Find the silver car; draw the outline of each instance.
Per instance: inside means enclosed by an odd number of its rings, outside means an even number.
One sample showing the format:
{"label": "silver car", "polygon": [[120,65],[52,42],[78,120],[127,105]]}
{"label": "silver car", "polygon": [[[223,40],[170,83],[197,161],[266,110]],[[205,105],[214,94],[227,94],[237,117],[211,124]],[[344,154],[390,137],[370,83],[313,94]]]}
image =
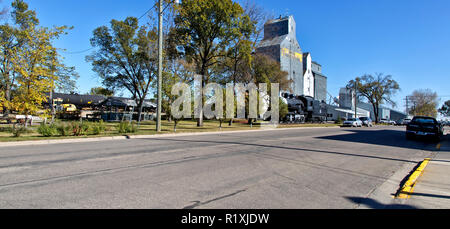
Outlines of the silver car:
{"label": "silver car", "polygon": [[343,127],[361,127],[363,126],[363,122],[358,118],[354,119],[356,118],[351,118],[347,119],[347,120],[343,122]]}
{"label": "silver car", "polygon": [[397,123],[394,121],[385,119],[381,119],[380,122],[382,124],[394,125]]}
{"label": "silver car", "polygon": [[366,117],[361,117],[359,118],[363,123],[363,125],[369,127],[373,127],[373,123],[371,119],[372,118]]}
{"label": "silver car", "polygon": [[411,121],[411,119],[407,119],[407,118],[405,119],[400,119],[400,120],[396,122],[396,125],[400,126],[404,126],[408,125]]}

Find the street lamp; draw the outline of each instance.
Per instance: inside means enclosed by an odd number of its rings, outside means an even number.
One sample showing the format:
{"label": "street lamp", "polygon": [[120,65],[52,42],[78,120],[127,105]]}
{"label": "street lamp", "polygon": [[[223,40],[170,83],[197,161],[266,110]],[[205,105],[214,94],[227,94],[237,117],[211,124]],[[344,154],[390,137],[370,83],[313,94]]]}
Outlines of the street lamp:
{"label": "street lamp", "polygon": [[[162,101],[162,79],[163,57],[163,33],[162,29],[163,25],[163,11],[164,13],[163,5],[163,1],[159,0],[158,5],[158,13],[159,19],[158,32],[159,36],[158,43],[159,41],[158,48],[158,73],[157,94],[157,117],[156,130],[157,132],[161,132],[161,123]],[[179,0],[175,0],[168,3],[172,3],[179,4],[180,2]]]}

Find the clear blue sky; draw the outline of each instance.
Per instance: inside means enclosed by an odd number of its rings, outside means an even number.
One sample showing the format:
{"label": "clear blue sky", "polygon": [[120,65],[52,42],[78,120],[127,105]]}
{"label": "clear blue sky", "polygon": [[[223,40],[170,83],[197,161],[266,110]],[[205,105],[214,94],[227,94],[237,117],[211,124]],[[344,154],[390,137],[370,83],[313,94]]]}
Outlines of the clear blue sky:
{"label": "clear blue sky", "polygon": [[[450,0],[327,0],[255,0],[258,4],[275,16],[292,14],[297,22],[297,38],[303,51],[312,53],[313,59],[323,65],[323,71],[328,77],[328,91],[336,97],[340,87],[344,86],[349,80],[367,73],[379,72],[392,75],[400,84],[402,91],[395,96],[399,110],[404,110],[404,97],[416,89],[432,89],[441,96],[441,102],[450,99]],[[108,24],[111,19],[123,19],[129,16],[140,16],[153,6],[155,0],[36,0],[27,1],[32,9],[36,10],[42,25],[46,26],[59,25],[75,26],[71,32],[55,43],[56,47],[67,49],[68,52],[78,52],[91,48],[89,41],[96,27]],[[92,87],[101,85],[90,64],[85,62],[85,57],[90,51],[77,54],[62,53],[67,65],[76,67],[81,76],[78,82],[79,92],[85,93]],[[10,4],[11,0],[4,0],[2,5]]]}

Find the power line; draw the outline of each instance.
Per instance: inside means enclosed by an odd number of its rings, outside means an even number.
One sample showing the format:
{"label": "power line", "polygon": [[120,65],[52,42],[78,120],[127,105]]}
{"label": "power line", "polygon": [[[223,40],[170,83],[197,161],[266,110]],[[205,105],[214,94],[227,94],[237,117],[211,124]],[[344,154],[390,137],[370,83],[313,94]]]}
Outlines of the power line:
{"label": "power line", "polygon": [[[96,47],[92,47],[84,50],[73,52],[69,52],[63,51],[64,53],[69,54],[71,55],[84,53],[89,51],[95,48]],[[152,10],[158,5],[156,4],[154,4],[153,7],[152,7],[148,10],[141,16],[138,19],[138,21],[142,19],[144,17]]]}
{"label": "power line", "polygon": [[152,10],[157,6],[156,2],[153,6],[154,7],[152,7],[148,10],[141,16],[137,19],[140,20],[145,16]]}

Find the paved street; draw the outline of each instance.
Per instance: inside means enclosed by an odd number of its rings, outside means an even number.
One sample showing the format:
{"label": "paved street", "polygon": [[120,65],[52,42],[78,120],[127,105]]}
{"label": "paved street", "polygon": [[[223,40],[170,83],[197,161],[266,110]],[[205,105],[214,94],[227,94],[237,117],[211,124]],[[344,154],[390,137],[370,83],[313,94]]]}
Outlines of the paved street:
{"label": "paved street", "polygon": [[406,141],[403,127],[377,127],[373,128],[320,128],[265,131],[146,139],[135,139],[97,142],[11,147],[0,148],[0,208],[189,208],[257,208],[296,208],[388,208],[395,207],[414,208],[406,201],[394,200],[391,195],[396,192],[401,182],[421,160],[427,157],[434,157],[439,151],[435,144],[419,141]]}

